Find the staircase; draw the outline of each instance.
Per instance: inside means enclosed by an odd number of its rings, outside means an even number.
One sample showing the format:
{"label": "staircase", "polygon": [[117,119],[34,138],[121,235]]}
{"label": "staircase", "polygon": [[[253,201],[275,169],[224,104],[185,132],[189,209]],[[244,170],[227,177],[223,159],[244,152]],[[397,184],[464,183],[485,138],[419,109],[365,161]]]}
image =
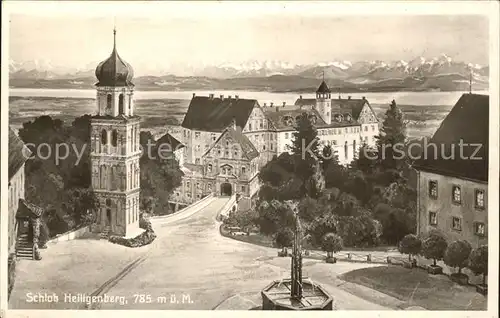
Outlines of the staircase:
{"label": "staircase", "polygon": [[107,240],[109,238],[110,226],[106,226],[102,232],[100,233],[100,237],[101,239],[105,239]]}
{"label": "staircase", "polygon": [[33,260],[33,243],[28,241],[28,234],[26,233],[20,235],[17,240],[16,253],[16,257],[19,259],[26,259]]}

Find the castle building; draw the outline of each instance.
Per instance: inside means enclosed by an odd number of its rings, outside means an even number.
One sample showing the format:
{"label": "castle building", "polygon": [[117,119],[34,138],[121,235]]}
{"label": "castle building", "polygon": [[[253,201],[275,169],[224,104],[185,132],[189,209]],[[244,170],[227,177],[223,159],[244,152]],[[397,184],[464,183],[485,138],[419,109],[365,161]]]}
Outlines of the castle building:
{"label": "castle building", "polygon": [[95,73],[98,81],[95,85],[97,93],[96,99],[98,112],[91,120],[91,149],[92,189],[100,203],[100,207],[95,224],[93,226],[93,231],[125,236],[132,230],[138,228],[139,214],[140,173],[139,160],[141,153],[139,140],[140,130],[140,118],[134,114],[134,95],[133,68],[119,56],[116,47],[116,30],[114,30],[114,43],[111,55],[97,66]]}
{"label": "castle building", "polygon": [[330,145],[337,154],[341,163],[350,164],[363,142],[370,146],[375,146],[374,135],[378,135],[378,118],[366,99],[358,100],[350,100],[340,103],[331,98],[331,92],[324,80],[317,90],[315,99],[307,100],[300,97],[294,105],[260,105],[255,99],[243,99],[238,96],[199,96],[193,95],[186,115],[181,126],[181,132],[176,136],[185,147],[183,157],[184,163],[181,168],[184,173],[182,185],[174,191],[172,201],[190,204],[210,194],[226,196],[235,194],[246,206],[259,189],[258,175],[261,168],[275,156],[290,151],[297,118],[303,113],[307,113],[317,129],[321,146]]}
{"label": "castle building", "polygon": [[[418,235],[424,235],[432,230],[437,230],[442,233],[449,243],[456,240],[466,240],[475,248],[487,243],[488,209],[488,195],[489,95],[463,94],[431,139],[426,150],[419,161],[414,166],[418,172],[417,197],[417,231]],[[460,143],[466,145],[460,149]]]}
{"label": "castle building", "polygon": [[25,163],[31,155],[31,152],[13,130],[9,126],[9,142],[8,171],[9,180],[8,187],[8,210],[9,214],[8,221],[8,250],[9,256],[15,253],[17,239],[21,232],[21,227],[28,227],[22,222],[18,218],[19,205],[25,197]]}

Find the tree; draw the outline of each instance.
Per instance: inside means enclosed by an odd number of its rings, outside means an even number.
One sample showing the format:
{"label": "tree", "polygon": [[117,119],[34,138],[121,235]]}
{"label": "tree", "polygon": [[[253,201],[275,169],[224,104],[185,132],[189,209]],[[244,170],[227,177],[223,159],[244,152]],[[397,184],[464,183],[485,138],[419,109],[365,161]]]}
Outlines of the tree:
{"label": "tree", "polygon": [[291,246],[293,242],[294,233],[289,229],[281,229],[275,236],[275,243],[277,247],[282,249],[282,253],[286,253],[286,248]]}
{"label": "tree", "polygon": [[437,233],[431,233],[427,238],[423,240],[422,245],[422,254],[425,258],[429,259],[433,259],[433,266],[437,266],[437,261],[443,259],[446,250],[448,245],[446,239],[441,235]]}
{"label": "tree", "polygon": [[403,254],[408,254],[409,258],[410,263],[411,261],[411,256],[413,255],[417,255],[421,250],[422,243],[421,241],[416,235],[412,234],[406,234],[400,242],[398,248],[399,252]]}
{"label": "tree", "polygon": [[329,258],[333,257],[333,253],[336,253],[342,250],[343,246],[343,243],[342,238],[338,235],[334,233],[328,233],[323,236],[322,241],[322,249],[327,252],[327,257]]}
{"label": "tree", "polygon": [[468,268],[477,275],[483,275],[483,285],[486,285],[486,277],[488,274],[488,247],[486,244],[475,249],[473,249],[469,256],[468,263]]}
{"label": "tree", "polygon": [[294,174],[303,182],[303,194],[315,197],[317,196],[317,189],[310,183],[314,184],[315,176],[318,170],[318,160],[319,156],[317,131],[310,119],[308,114],[304,112],[299,117],[297,121],[296,130],[293,134],[293,136],[291,149],[295,162]]}
{"label": "tree", "polygon": [[384,169],[394,169],[398,170],[408,157],[404,156],[401,161],[395,158],[399,155],[395,150],[397,146],[400,151],[404,149],[406,137],[405,124],[402,111],[398,107],[393,99],[389,108],[386,112],[384,121],[379,136],[377,136],[377,145],[380,163]]}
{"label": "tree", "polygon": [[321,160],[321,164],[323,171],[327,171],[330,164],[334,164],[339,165],[339,161],[337,153],[330,145],[325,145],[327,146],[324,146],[321,152],[322,152]]}
{"label": "tree", "polygon": [[376,166],[376,161],[378,157],[377,152],[369,147],[365,144],[363,144],[359,151],[358,155],[351,164],[351,167],[362,172],[367,175],[371,175],[374,173]]}
{"label": "tree", "polygon": [[472,249],[470,243],[464,240],[458,240],[449,244],[445,252],[444,259],[445,264],[451,267],[458,267],[458,273],[460,276],[462,268],[466,267],[468,259]]}
{"label": "tree", "polygon": [[332,213],[326,213],[319,216],[314,219],[309,225],[307,229],[307,232],[310,238],[312,244],[316,246],[321,246],[322,238],[328,233],[337,233],[337,225],[338,221],[336,216]]}

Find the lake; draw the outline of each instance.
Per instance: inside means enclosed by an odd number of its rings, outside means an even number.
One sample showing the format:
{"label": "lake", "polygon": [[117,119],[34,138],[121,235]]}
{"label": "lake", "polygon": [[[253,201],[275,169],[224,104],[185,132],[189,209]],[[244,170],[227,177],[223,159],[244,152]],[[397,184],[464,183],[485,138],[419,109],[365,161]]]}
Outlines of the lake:
{"label": "lake", "polygon": [[[454,105],[459,98],[464,92],[365,92],[361,93],[356,93],[342,94],[342,97],[352,96],[352,98],[360,98],[364,96],[368,99],[371,104],[388,104],[394,99],[398,105],[423,105],[428,106],[439,105],[450,106]],[[147,100],[160,99],[183,100],[191,100],[193,92],[197,95],[208,96],[211,92],[217,96],[222,95],[226,96],[230,95],[232,96],[239,95],[240,98],[248,98],[257,99],[260,104],[273,102],[278,105],[285,101],[288,104],[293,104],[300,94],[298,93],[277,93],[258,91],[229,91],[225,90],[217,91],[135,91],[135,98]],[[42,97],[65,98],[95,98],[97,92],[93,89],[42,89],[20,88],[11,88],[9,91],[10,96],[23,97]],[[316,94],[302,94],[303,98],[314,98]],[[488,94],[488,91],[478,91],[479,94]],[[338,96],[336,93],[332,94],[334,98]]]}

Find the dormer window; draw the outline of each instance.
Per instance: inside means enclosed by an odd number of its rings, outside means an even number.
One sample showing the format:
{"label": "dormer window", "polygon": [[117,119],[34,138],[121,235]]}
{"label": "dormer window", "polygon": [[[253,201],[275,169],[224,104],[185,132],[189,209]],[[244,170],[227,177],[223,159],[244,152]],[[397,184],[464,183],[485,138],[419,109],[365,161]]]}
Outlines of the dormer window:
{"label": "dormer window", "polygon": [[317,120],[317,116],[315,115],[311,115],[309,116],[309,120],[310,120],[312,124],[316,124]]}

